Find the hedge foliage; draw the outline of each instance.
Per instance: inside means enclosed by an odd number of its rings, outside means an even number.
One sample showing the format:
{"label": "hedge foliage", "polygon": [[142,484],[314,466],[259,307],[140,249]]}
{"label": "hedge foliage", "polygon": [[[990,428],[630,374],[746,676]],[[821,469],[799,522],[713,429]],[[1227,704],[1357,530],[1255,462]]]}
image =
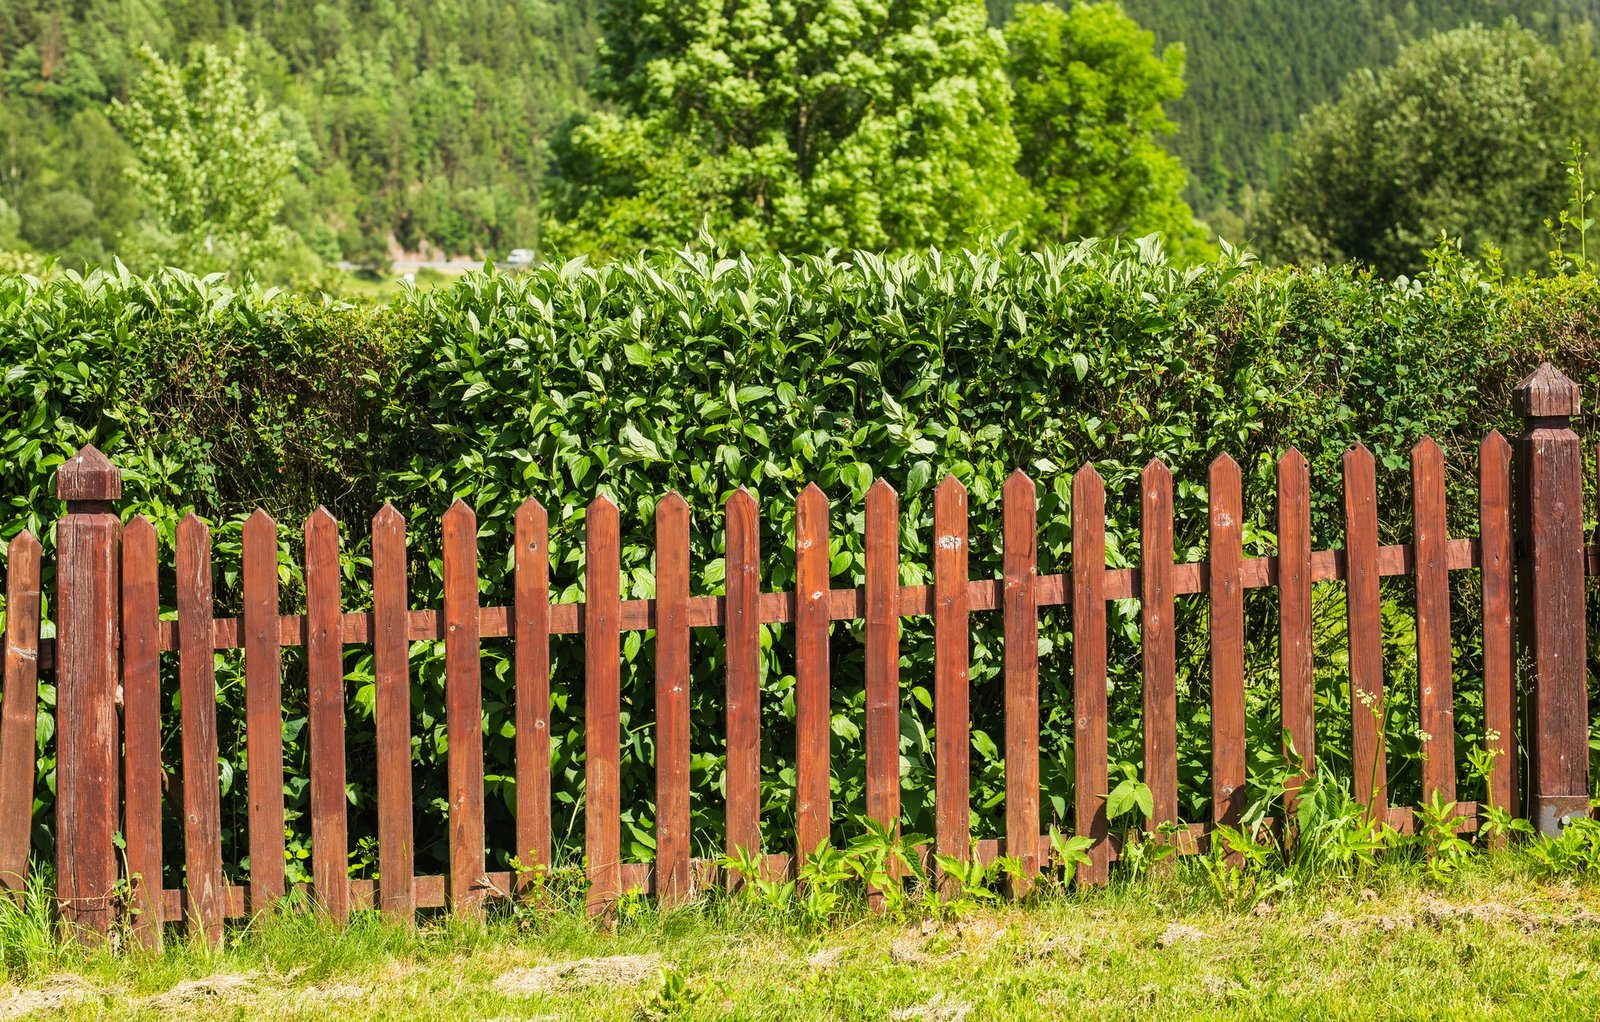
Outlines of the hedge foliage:
{"label": "hedge foliage", "polygon": [[[485,603],[508,603],[511,514],[530,495],[549,507],[558,598],[581,598],[583,507],[603,491],[624,509],[624,597],[652,595],[652,506],[670,488],[691,505],[697,593],[721,592],[722,505],[735,486],[750,486],[762,503],[765,586],[789,586],[794,495],[813,480],[833,499],[833,567],[838,586],[860,582],[863,494],[880,474],[902,493],[902,582],[928,581],[932,486],[948,471],[970,488],[973,575],[1000,573],[1000,482],[1019,465],[1039,484],[1041,572],[1068,565],[1070,473],[1091,460],[1107,480],[1111,562],[1137,563],[1137,473],[1150,458],[1165,458],[1175,475],[1179,559],[1204,557],[1206,465],[1226,451],[1244,467],[1247,553],[1272,551],[1274,459],[1293,444],[1312,462],[1317,546],[1341,545],[1339,456],[1359,438],[1378,455],[1385,541],[1409,535],[1408,447],[1429,433],[1448,453],[1454,534],[1475,535],[1475,447],[1487,429],[1515,430],[1509,386],[1545,358],[1600,395],[1600,287],[1593,278],[1511,279],[1445,250],[1423,278],[1386,283],[1349,269],[1266,270],[1237,255],[1180,272],[1151,241],[1022,251],[1006,246],[888,260],[867,254],[754,262],[698,250],[655,262],[549,266],[518,276],[473,273],[448,290],[408,294],[381,309],[330,304],[183,275],[0,278],[0,339],[8,372],[0,407],[0,489],[11,502],[4,535],[28,526],[49,538],[53,468],[84,441],[99,444],[126,473],[124,513],[150,515],[169,545],[178,517],[192,509],[214,526],[220,614],[236,608],[239,525],[258,503],[280,518],[285,611],[299,609],[299,521],[320,502],[343,521],[346,607],[367,600],[367,522],[385,499],[412,521],[414,607],[439,604],[438,516],[459,496],[478,509]],[[1001,636],[997,614],[975,614],[972,649],[974,832],[995,835],[1002,826]],[[420,869],[444,859],[442,644],[423,641],[413,651]],[[649,857],[652,808],[652,642],[635,632],[624,643],[624,804],[632,857]],[[902,642],[902,769],[908,830],[931,832],[931,627],[908,618]],[[692,776],[698,850],[721,845],[722,716],[720,639],[706,631],[695,643]],[[1180,599],[1181,813],[1207,819],[1209,730],[1204,607]],[[1072,774],[1069,615],[1049,610],[1041,623],[1045,813],[1069,819]],[[769,845],[784,848],[791,832],[792,658],[785,628],[768,627],[764,654],[766,822]],[[556,833],[576,855],[582,839],[582,644],[564,636],[554,641]],[[841,835],[864,809],[860,624],[835,625],[833,680],[836,822]],[[1405,584],[1386,583],[1395,797],[1416,794],[1415,659]],[[483,644],[492,858],[511,851],[510,644]],[[374,869],[370,653],[348,649],[353,871]],[[1137,603],[1112,605],[1112,745],[1117,775],[1139,771]],[[1251,760],[1263,767],[1277,757],[1276,646],[1272,596],[1250,595]],[[1319,586],[1319,752],[1336,761],[1348,726],[1338,586]],[[241,667],[237,653],[218,653],[229,863],[245,865]],[[1457,583],[1458,742],[1482,740],[1472,585]],[[307,848],[303,666],[286,654],[292,855]],[[41,759],[40,809],[49,801],[53,762]],[[177,764],[175,684],[167,764]],[[35,837],[47,850],[49,814],[39,812]]]}

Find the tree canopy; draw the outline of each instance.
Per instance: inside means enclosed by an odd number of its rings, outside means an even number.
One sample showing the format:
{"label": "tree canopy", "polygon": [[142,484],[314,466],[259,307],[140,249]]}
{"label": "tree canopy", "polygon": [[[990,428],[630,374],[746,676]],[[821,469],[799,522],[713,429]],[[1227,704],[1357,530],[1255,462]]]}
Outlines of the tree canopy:
{"label": "tree canopy", "polygon": [[1156,52],[1152,33],[1142,30],[1118,5],[1090,2],[1065,9],[1043,4],[1021,4],[1004,30],[1014,91],[1013,115],[1020,151],[1018,167],[1040,198],[1035,235],[1063,242],[1085,236],[1143,235],[1159,230],[1175,241],[1192,244],[1201,240],[1191,210],[1181,197],[1186,175],[1181,164],[1159,141],[1176,129],[1165,108],[1184,93],[1184,49],[1175,43]]}
{"label": "tree canopy", "polygon": [[1025,4],[1003,34],[988,27],[978,0],[903,0],[868,5],[842,0],[801,3],[620,0],[607,9],[593,92],[611,109],[575,118],[556,143],[549,220],[566,247],[615,253],[686,242],[702,222],[726,243],[751,251],[816,252],[831,248],[904,249],[968,242],[975,234],[1017,228],[1036,240],[1163,231],[1189,245],[1201,239],[1181,194],[1184,170],[1156,139],[1173,127],[1162,106],[1182,93],[1182,50],[1154,51],[1154,40],[1112,3],[1086,3],[1070,10]]}
{"label": "tree canopy", "polygon": [[1533,268],[1542,262],[1549,243],[1537,226],[1563,206],[1567,187],[1563,161],[1570,139],[1595,139],[1600,116],[1593,99],[1600,91],[1600,68],[1586,33],[1557,48],[1512,22],[1497,28],[1472,27],[1442,34],[1404,48],[1392,68],[1352,74],[1339,101],[1317,108],[1296,135],[1294,164],[1264,210],[1265,241],[1278,258],[1305,262],[1361,260],[1385,275],[1415,272],[1443,233],[1462,240],[1470,248],[1497,247],[1513,269]]}
{"label": "tree canopy", "polygon": [[979,0],[914,0],[869,4],[838,0],[804,3],[619,0],[606,9],[593,93],[613,108],[576,119],[557,146],[551,208],[565,239],[613,253],[689,241],[704,218],[722,240],[753,251],[819,251],[834,247],[899,248],[958,243],[973,229],[1015,227],[1029,214],[1027,187],[1017,173],[1004,45]]}

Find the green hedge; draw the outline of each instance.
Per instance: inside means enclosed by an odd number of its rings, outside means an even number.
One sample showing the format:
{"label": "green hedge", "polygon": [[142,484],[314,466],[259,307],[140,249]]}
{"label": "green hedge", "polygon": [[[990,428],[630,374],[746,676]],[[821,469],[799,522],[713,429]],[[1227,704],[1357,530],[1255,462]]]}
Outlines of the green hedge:
{"label": "green hedge", "polygon": [[[1408,446],[1429,433],[1447,450],[1455,534],[1475,535],[1475,448],[1486,429],[1514,430],[1509,385],[1546,357],[1600,396],[1600,287],[1594,279],[1512,280],[1448,254],[1424,278],[1385,283],[1349,269],[1266,270],[1235,256],[1180,272],[1152,244],[752,262],[703,254],[595,268],[576,262],[519,275],[471,274],[452,287],[369,309],[250,291],[178,273],[0,280],[0,340],[8,372],[0,409],[0,491],[12,501],[6,536],[26,525],[45,534],[59,507],[50,490],[53,468],[83,441],[97,442],[126,473],[124,512],[150,515],[169,544],[178,517],[192,509],[213,523],[222,610],[235,606],[239,524],[258,503],[279,517],[286,610],[298,607],[299,520],[320,502],[344,522],[347,606],[367,600],[367,521],[389,499],[413,524],[415,606],[438,605],[438,516],[458,496],[479,510],[485,600],[507,603],[511,513],[530,494],[550,508],[556,592],[569,601],[581,595],[583,506],[605,491],[623,507],[625,596],[651,595],[652,505],[669,488],[690,502],[696,592],[721,591],[722,502],[740,484],[759,494],[767,588],[789,585],[793,496],[813,480],[832,498],[836,585],[860,580],[863,494],[880,474],[902,493],[903,582],[928,581],[932,484],[951,471],[970,488],[973,574],[1000,572],[1000,482],[1019,465],[1040,485],[1040,570],[1060,570],[1069,560],[1069,474],[1088,460],[1107,478],[1111,561],[1137,562],[1137,474],[1149,458],[1165,458],[1175,474],[1179,558],[1203,557],[1206,464],[1226,451],[1244,467],[1248,550],[1273,550],[1273,460],[1292,443],[1312,462],[1316,544],[1339,545],[1339,456],[1359,438],[1378,455],[1385,540],[1409,534]],[[972,641],[974,834],[1001,829],[1001,639],[996,615],[976,614]],[[722,701],[720,641],[711,632],[696,636],[692,768],[697,852],[720,846]],[[1207,818],[1209,730],[1204,608],[1180,599],[1181,809],[1187,820]],[[651,854],[651,642],[635,633],[624,644],[624,804],[634,857]],[[414,651],[421,869],[444,858],[442,648],[423,642]],[[931,629],[913,618],[903,634],[903,768],[908,829],[931,831]],[[841,835],[864,807],[860,625],[838,624],[834,646],[835,815]],[[554,641],[556,830],[570,853],[581,848],[582,655],[577,639]],[[1064,816],[1071,801],[1070,619],[1050,610],[1042,626],[1045,813]],[[790,835],[792,664],[786,630],[771,626],[764,660],[766,828],[774,847]],[[1415,680],[1406,584],[1386,584],[1395,797],[1416,795]],[[511,754],[509,643],[489,640],[483,656],[493,855],[510,850]],[[349,649],[354,869],[372,869],[371,656]],[[1137,604],[1127,600],[1112,608],[1112,757],[1132,772],[1140,759]],[[1272,595],[1255,592],[1249,600],[1252,765],[1269,764],[1278,746]],[[1319,587],[1319,751],[1337,761],[1348,722],[1336,586]],[[229,862],[245,856],[241,673],[234,653],[218,654]],[[1473,586],[1457,583],[1458,740],[1475,741],[1481,728]],[[290,653],[287,683],[291,810],[304,808],[303,671]],[[310,828],[296,816],[292,846],[303,855]],[[49,814],[39,814],[37,844],[47,851]],[[53,775],[42,762],[41,808]]]}

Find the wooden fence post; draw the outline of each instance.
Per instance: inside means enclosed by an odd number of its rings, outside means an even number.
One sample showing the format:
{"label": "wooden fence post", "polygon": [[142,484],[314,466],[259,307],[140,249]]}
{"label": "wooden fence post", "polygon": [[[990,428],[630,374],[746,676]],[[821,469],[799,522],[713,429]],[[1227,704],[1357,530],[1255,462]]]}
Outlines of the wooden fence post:
{"label": "wooden fence post", "polygon": [[121,496],[120,473],[97,448],[87,445],[57,469],[57,497],[66,502],[66,513],[57,526],[57,805],[56,842],[57,884],[63,924],[76,934],[105,934],[111,923],[112,899],[118,876],[114,837],[118,828],[120,753],[116,699],[119,680],[119,574],[121,524],[111,505]]}
{"label": "wooden fence post", "polygon": [[1526,689],[1530,757],[1529,802],[1531,820],[1543,834],[1559,833],[1564,817],[1588,814],[1588,736],[1582,447],[1569,422],[1579,412],[1580,390],[1574,382],[1546,362],[1514,388],[1514,406],[1526,423],[1515,450],[1516,520],[1516,592],[1521,601],[1519,657],[1531,672]]}

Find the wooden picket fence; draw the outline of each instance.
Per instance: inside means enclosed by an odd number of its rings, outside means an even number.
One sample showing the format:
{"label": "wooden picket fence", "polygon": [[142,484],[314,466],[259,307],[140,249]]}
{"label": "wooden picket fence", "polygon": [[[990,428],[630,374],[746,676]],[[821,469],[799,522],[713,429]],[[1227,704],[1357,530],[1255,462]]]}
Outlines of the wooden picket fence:
{"label": "wooden picket fence", "polygon": [[[1359,445],[1343,457],[1344,548],[1312,550],[1308,463],[1292,449],[1277,464],[1277,555],[1244,558],[1240,468],[1226,455],[1210,466],[1208,559],[1175,563],[1171,473],[1157,461],[1143,473],[1139,568],[1107,568],[1104,485],[1091,465],[1073,476],[1071,563],[1053,575],[1038,572],[1035,484],[1019,470],[1003,486],[1003,577],[969,577],[967,491],[947,477],[934,494],[933,585],[899,585],[899,498],[881,479],[866,496],[864,586],[835,589],[829,567],[830,502],[814,485],[796,498],[793,592],[761,590],[758,502],[742,488],[727,501],[725,594],[691,596],[688,505],[671,493],[656,507],[656,597],[621,600],[618,508],[602,496],[586,509],[584,603],[552,603],[545,509],[530,499],[515,515],[513,605],[479,606],[477,517],[459,501],[443,515],[443,608],[411,609],[407,592],[407,522],[388,505],[372,521],[372,609],[342,610],[338,523],[322,509],[304,523],[305,613],[284,614],[278,593],[276,523],[259,510],[243,526],[241,616],[215,617],[209,530],[191,515],[176,530],[177,620],[159,620],[157,533],[144,518],[118,520],[119,473],[89,446],[60,468],[55,641],[39,640],[40,544],[25,532],[10,543],[0,756],[0,881],[17,887],[27,874],[38,670],[53,671],[57,689],[57,885],[63,919],[88,934],[112,925],[123,858],[113,846],[121,830],[137,931],[155,943],[164,922],[183,920],[218,941],[226,920],[270,907],[285,894],[281,650],[304,646],[308,677],[313,897],[336,920],[368,906],[405,918],[431,906],[476,913],[490,892],[513,892],[519,878],[487,869],[479,641],[508,636],[514,643],[516,857],[531,865],[551,862],[550,635],[583,633],[585,654],[586,845],[590,908],[599,912],[636,887],[674,904],[717,878],[714,864],[690,856],[690,683],[690,629],[721,628],[726,647],[726,848],[760,850],[760,624],[785,622],[794,629],[796,855],[830,837],[830,624],[864,621],[866,806],[871,818],[899,823],[900,618],[931,614],[935,634],[935,852],[969,855],[969,616],[999,610],[1004,628],[1005,839],[977,843],[979,856],[1014,855],[1032,877],[1051,854],[1039,809],[1039,610],[1071,608],[1076,801],[1072,830],[1094,840],[1079,882],[1103,883],[1118,846],[1107,825],[1107,601],[1138,598],[1142,620],[1145,779],[1155,796],[1151,826],[1178,821],[1174,598],[1195,593],[1209,599],[1212,823],[1237,823],[1246,790],[1244,590],[1275,587],[1280,611],[1282,723],[1298,754],[1314,759],[1312,590],[1317,582],[1345,583],[1353,743],[1356,795],[1402,830],[1411,826],[1412,808],[1386,805],[1384,734],[1373,711],[1385,699],[1379,578],[1414,577],[1421,729],[1436,738],[1424,745],[1423,792],[1455,797],[1449,572],[1476,569],[1481,580],[1484,724],[1496,756],[1487,787],[1494,804],[1522,811],[1518,740],[1529,752],[1528,813],[1546,832],[1589,808],[1584,576],[1600,572],[1600,555],[1582,536],[1582,449],[1568,422],[1578,409],[1577,386],[1546,365],[1515,391],[1527,428],[1515,448],[1494,432],[1479,447],[1478,537],[1448,536],[1443,455],[1427,438],[1411,451],[1414,535],[1408,544],[1380,546],[1373,456]],[[444,640],[448,743],[449,873],[415,876],[408,643]],[[623,863],[620,836],[620,656],[623,631],[655,631],[657,852],[654,864]],[[379,880],[348,878],[343,646],[371,644],[374,659]],[[226,882],[222,853],[213,652],[244,649],[250,874],[247,888]],[[162,800],[160,656],[176,652],[181,690],[183,889],[161,889]],[[1181,852],[1202,848],[1209,826],[1191,823],[1175,835]],[[1477,827],[1478,805],[1462,802],[1460,828]],[[766,858],[773,873],[792,870],[791,854]],[[1530,711],[1518,719],[1518,660]]]}

